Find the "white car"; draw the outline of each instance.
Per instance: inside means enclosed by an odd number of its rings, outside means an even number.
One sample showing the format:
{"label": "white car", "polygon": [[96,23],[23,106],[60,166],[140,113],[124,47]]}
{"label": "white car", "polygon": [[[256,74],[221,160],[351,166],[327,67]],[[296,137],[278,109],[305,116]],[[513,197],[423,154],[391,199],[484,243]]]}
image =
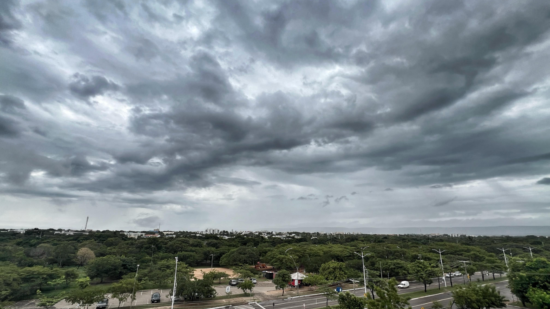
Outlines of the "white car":
{"label": "white car", "polygon": [[403,281],[396,287],[401,288],[408,288],[410,285],[408,281]]}

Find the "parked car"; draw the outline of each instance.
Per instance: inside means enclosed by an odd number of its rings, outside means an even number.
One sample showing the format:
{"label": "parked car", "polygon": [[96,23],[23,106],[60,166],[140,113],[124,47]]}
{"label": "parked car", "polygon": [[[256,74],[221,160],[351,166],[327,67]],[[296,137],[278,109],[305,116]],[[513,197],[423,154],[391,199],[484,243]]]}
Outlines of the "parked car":
{"label": "parked car", "polygon": [[236,280],[239,282],[237,283],[243,283],[245,280],[241,278],[240,278]]}
{"label": "parked car", "polygon": [[232,286],[236,286],[238,284],[238,280],[236,279],[231,279],[229,282],[230,285]]}
{"label": "parked car", "polygon": [[96,306],[96,309],[106,309],[108,306],[109,300],[107,299],[103,299],[103,300],[98,302]]}
{"label": "parked car", "polygon": [[410,285],[408,281],[403,281],[396,287],[401,288],[408,288]]}
{"label": "parked car", "polygon": [[159,292],[156,292],[152,294],[151,299],[151,303],[160,303],[161,297]]}
{"label": "parked car", "polygon": [[251,278],[251,280],[253,284],[257,284],[257,279],[255,278]]}

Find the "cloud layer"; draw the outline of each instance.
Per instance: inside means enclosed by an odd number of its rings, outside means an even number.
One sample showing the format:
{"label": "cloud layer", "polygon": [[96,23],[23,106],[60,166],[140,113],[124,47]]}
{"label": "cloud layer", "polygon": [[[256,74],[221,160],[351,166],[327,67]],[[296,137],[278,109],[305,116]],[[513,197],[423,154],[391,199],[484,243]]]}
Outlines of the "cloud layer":
{"label": "cloud layer", "polygon": [[[141,228],[160,224],[171,229],[200,229],[210,227],[242,229],[276,227],[262,218],[282,219],[285,226],[373,226],[390,223],[402,226],[443,225],[476,226],[499,219],[498,225],[544,225],[550,218],[548,177],[550,173],[550,71],[545,64],[550,62],[550,4],[543,1],[484,3],[465,1],[390,2],[282,1],[278,2],[216,1],[181,2],[173,0],[158,4],[145,1],[3,1],[0,7],[0,203],[6,211],[0,220],[2,226],[77,226],[86,214],[97,220],[97,228]],[[20,217],[31,208],[37,217]]]}

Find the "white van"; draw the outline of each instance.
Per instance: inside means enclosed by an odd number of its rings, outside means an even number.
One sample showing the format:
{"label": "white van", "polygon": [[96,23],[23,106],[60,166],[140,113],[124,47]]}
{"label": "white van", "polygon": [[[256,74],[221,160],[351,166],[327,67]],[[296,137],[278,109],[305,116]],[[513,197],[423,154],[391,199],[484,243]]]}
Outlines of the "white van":
{"label": "white van", "polygon": [[408,288],[410,285],[408,281],[403,281],[396,287],[401,288]]}

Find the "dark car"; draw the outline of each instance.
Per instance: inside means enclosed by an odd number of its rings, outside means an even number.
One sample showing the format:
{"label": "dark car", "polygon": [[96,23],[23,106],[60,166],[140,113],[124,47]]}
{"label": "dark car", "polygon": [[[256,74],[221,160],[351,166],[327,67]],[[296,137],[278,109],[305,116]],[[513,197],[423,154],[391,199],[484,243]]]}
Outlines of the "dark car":
{"label": "dark car", "polygon": [[107,299],[103,299],[103,300],[98,302],[96,306],[96,309],[105,309],[109,306],[108,305],[109,300]]}
{"label": "dark car", "polygon": [[161,300],[160,293],[156,292],[152,294],[151,299],[151,303],[160,303],[160,298]]}

